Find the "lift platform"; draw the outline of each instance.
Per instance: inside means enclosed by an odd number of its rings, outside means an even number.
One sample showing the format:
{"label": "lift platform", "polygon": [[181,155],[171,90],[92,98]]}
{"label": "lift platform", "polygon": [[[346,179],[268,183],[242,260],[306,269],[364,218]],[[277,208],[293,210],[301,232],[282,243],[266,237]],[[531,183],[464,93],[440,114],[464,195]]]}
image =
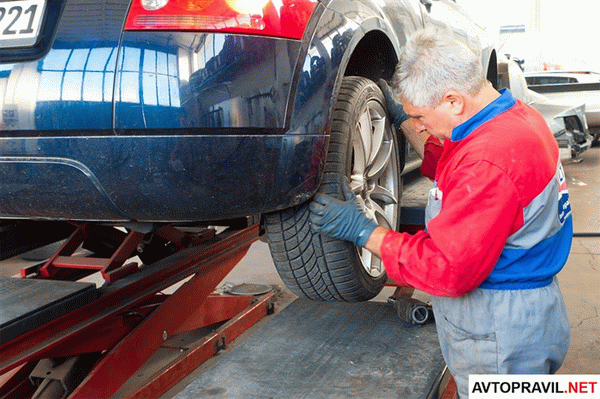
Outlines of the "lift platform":
{"label": "lift platform", "polygon": [[[216,234],[212,228],[187,233],[167,225],[147,234],[132,230],[124,232],[104,226],[81,224],[46,263],[21,269],[21,278],[0,278],[0,398],[86,398],[110,398],[168,339],[183,333],[211,326],[209,333],[182,356],[172,362],[162,374],[156,376],[129,397],[157,397],[261,318],[274,311],[275,290],[259,296],[215,294],[215,288],[243,257],[252,243],[258,239],[258,225]],[[80,256],[76,251],[92,237],[93,255]],[[98,287],[84,280],[98,271],[105,282]],[[145,252],[144,258],[157,261],[147,265],[131,260]],[[171,294],[164,294],[167,288],[175,289]]]}

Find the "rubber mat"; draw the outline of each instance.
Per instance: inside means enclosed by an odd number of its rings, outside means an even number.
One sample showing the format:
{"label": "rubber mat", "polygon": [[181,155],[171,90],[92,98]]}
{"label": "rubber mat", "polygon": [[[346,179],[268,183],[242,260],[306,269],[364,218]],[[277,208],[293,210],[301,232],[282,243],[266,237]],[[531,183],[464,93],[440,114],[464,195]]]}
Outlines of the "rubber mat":
{"label": "rubber mat", "polygon": [[5,343],[24,333],[34,329],[90,302],[97,297],[95,284],[66,281],[58,281],[18,278],[0,277],[0,343]]}
{"label": "rubber mat", "polygon": [[297,299],[232,350],[220,353],[218,362],[177,394],[175,399],[211,398],[425,398],[434,384],[437,375],[444,365],[434,324],[419,326],[408,325],[399,319],[389,304],[380,302],[350,303],[328,303]]}

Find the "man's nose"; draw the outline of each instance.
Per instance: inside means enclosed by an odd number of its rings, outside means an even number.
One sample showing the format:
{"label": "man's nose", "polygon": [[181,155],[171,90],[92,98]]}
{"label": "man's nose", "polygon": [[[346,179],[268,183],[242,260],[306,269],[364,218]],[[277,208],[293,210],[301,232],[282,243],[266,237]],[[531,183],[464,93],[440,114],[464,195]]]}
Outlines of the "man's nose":
{"label": "man's nose", "polygon": [[426,126],[420,121],[417,119],[413,119],[414,126],[417,131],[417,132],[421,133],[427,130]]}

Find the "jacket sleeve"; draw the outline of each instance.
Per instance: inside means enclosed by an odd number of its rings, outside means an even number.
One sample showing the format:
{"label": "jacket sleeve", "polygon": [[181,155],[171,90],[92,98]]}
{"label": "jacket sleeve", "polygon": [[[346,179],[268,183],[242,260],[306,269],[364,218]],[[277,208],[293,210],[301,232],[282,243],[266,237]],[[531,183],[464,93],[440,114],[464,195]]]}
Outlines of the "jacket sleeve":
{"label": "jacket sleeve", "polygon": [[431,181],[435,180],[435,176],[438,163],[443,151],[443,144],[439,140],[432,136],[429,136],[425,143],[424,148],[424,155],[420,170],[422,175],[429,178]]}
{"label": "jacket sleeve", "polygon": [[381,249],[382,261],[389,277],[403,285],[408,285],[436,296],[459,296],[469,292],[477,287],[489,276],[500,256],[508,237],[519,229],[523,224],[523,214],[517,190],[510,178],[499,168],[485,161],[479,161],[474,164],[461,166],[453,172],[443,193],[442,208],[439,214],[430,221],[426,232],[421,231],[414,235],[390,231],[386,234]]}

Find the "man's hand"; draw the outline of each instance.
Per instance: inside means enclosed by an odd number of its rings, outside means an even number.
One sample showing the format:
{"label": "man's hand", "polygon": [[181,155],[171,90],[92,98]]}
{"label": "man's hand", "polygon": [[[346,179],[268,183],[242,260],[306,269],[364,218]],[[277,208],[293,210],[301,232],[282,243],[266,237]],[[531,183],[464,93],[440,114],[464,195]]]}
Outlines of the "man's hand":
{"label": "man's hand", "polygon": [[379,79],[378,84],[386,100],[387,106],[387,112],[395,127],[401,130],[412,147],[417,153],[422,160],[424,156],[424,149],[425,143],[430,136],[426,129],[417,130],[413,123],[401,124],[411,118],[404,112],[402,104],[395,100],[391,89],[385,80]]}
{"label": "man's hand", "polygon": [[399,129],[403,122],[409,118],[404,111],[402,104],[398,101],[395,100],[391,89],[385,80],[379,78],[378,84],[384,95],[387,105],[387,111],[392,120],[395,127]]}
{"label": "man's hand", "polygon": [[363,211],[356,197],[349,187],[345,180],[342,184],[342,189],[344,200],[339,200],[326,194],[317,194],[309,206],[310,212],[310,220],[314,231],[336,238],[353,242],[359,246],[364,247],[373,231],[377,226],[376,222],[368,218]]}

